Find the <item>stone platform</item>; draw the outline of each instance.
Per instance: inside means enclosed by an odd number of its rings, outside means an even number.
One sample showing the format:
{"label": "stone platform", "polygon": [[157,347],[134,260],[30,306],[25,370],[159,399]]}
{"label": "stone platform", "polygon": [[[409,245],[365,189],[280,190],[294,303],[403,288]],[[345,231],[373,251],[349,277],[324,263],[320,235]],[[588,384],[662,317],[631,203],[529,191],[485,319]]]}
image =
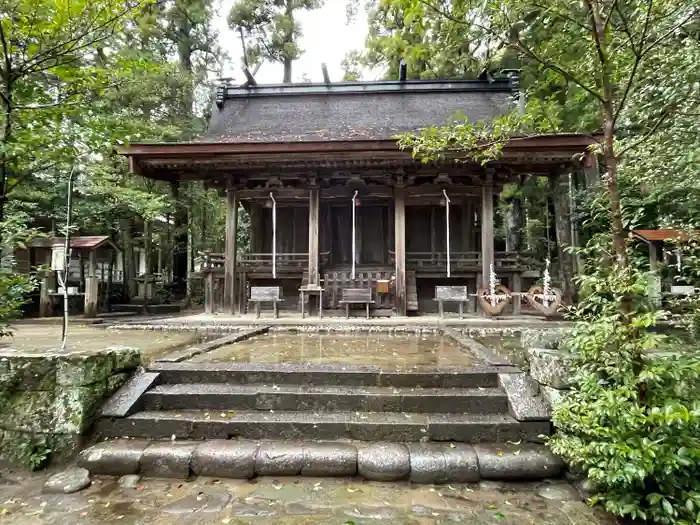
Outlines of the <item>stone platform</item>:
{"label": "stone platform", "polygon": [[[456,329],[440,329],[440,345],[426,352],[437,355],[449,348],[447,361],[432,359],[409,366],[398,365],[409,348],[377,346],[376,353],[397,354],[391,366],[363,364],[302,362],[298,363],[228,362],[204,358],[230,347],[222,356],[255,356],[255,340],[269,340],[268,325],[240,330],[194,347],[181,349],[148,365],[144,372],[133,377],[102,409],[93,428],[93,439],[108,442],[81,454],[82,466],[102,474],[101,461],[107,461],[114,474],[142,473],[151,476],[216,475],[222,477],[251,477],[257,475],[362,476],[370,480],[408,479],[425,483],[472,481],[480,479],[542,478],[558,475],[560,466],[541,444],[543,435],[551,433],[550,410],[522,371]],[[415,335],[415,339],[433,344],[436,335]],[[199,460],[211,462],[215,471],[203,471]],[[110,444],[109,440],[126,437],[135,440]],[[239,344],[248,349],[242,353],[232,353]],[[353,346],[342,346],[342,352],[353,353]],[[390,462],[399,474],[385,470]],[[157,469],[171,464],[172,472]],[[408,336],[400,335],[394,341],[404,341]],[[518,447],[508,452],[509,443]]]}

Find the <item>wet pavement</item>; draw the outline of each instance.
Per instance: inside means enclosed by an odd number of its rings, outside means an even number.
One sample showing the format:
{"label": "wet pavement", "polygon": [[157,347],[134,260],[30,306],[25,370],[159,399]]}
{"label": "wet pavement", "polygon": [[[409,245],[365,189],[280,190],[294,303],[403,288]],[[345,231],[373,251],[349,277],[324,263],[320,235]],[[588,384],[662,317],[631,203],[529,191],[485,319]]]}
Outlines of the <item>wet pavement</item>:
{"label": "wet pavement", "polygon": [[378,483],[344,479],[314,478],[262,478],[246,481],[199,478],[189,482],[153,479],[124,479],[120,485],[114,477],[94,478],[92,486],[80,493],[67,495],[42,494],[41,489],[49,474],[21,475],[0,471],[0,524],[25,525],[59,525],[64,523],[94,525],[207,525],[211,524],[356,525],[404,524],[409,525],[483,525],[492,524],[515,525],[611,525],[616,522],[612,518],[580,501],[573,500],[570,486],[561,481],[513,484],[483,481],[479,484],[430,486],[401,483]]}
{"label": "wet pavement", "polygon": [[526,353],[521,344],[521,340],[520,335],[505,335],[496,334],[474,337],[473,339],[485,346],[498,356],[508,360],[517,366],[527,368],[527,364]]}
{"label": "wet pavement", "polygon": [[322,333],[289,333],[282,332],[263,335],[222,347],[212,351],[195,357],[191,362],[213,362],[321,364],[370,365],[403,369],[426,369],[440,367],[454,367],[459,368],[470,367],[479,364],[476,358],[468,353],[449,337],[429,334],[392,334],[371,332],[367,333]]}
{"label": "wet pavement", "polygon": [[[201,342],[202,336],[192,332],[162,331],[129,330],[109,329],[97,326],[70,325],[68,331],[68,336],[66,352],[77,350],[86,351],[100,351],[112,346],[126,346],[140,349],[144,360],[152,360],[178,348]],[[7,344],[7,349],[12,349],[25,353],[55,351],[60,352],[62,328],[59,323],[37,323],[21,322],[14,327],[14,334],[12,338],[2,341]]]}

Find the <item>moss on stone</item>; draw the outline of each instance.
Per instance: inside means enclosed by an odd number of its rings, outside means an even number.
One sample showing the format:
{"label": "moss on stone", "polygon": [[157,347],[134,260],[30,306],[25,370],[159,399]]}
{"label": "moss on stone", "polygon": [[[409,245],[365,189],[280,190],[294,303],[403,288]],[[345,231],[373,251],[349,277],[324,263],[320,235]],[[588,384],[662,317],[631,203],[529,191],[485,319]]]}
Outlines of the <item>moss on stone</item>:
{"label": "moss on stone", "polygon": [[99,353],[101,354],[83,355],[72,355],[60,360],[57,371],[57,385],[70,387],[90,385],[96,383],[102,382],[108,378],[112,373],[114,369],[114,354],[110,353]]}
{"label": "moss on stone", "polygon": [[16,390],[5,394],[1,401],[0,412],[3,416],[0,420],[0,428],[11,430],[42,432],[51,430],[53,419],[53,407],[55,396],[54,391],[26,391]]}
{"label": "moss on stone", "polygon": [[115,372],[132,371],[141,365],[141,355],[138,349],[127,347],[110,347],[107,351],[113,355],[114,363],[113,371]]}
{"label": "moss on stone", "polygon": [[53,410],[54,417],[51,427],[52,431],[62,434],[80,434],[92,424],[92,417],[104,398],[107,387],[107,380],[87,386],[67,388],[61,388],[57,389]]}

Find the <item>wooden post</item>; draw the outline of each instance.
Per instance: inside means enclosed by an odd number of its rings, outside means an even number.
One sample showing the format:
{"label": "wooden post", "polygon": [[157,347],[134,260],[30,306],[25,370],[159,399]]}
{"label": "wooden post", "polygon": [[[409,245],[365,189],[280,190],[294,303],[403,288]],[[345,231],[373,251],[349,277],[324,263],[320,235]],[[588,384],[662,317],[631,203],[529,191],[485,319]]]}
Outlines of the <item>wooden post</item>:
{"label": "wooden post", "polygon": [[152,227],[150,220],[146,219],[143,228],[145,265],[144,280],[144,299],[148,304],[154,295],[154,286],[152,276],[152,259],[151,255],[152,249]]}
{"label": "wooden post", "polygon": [[228,313],[235,314],[236,304],[236,246],[238,211],[238,197],[236,191],[231,188],[226,189],[227,209],[225,229],[225,249],[224,253],[225,257],[224,274],[224,310]]}
{"label": "wooden post", "polygon": [[520,294],[522,291],[522,284],[521,273],[518,271],[512,273],[511,291],[514,293],[513,298],[513,314],[518,316],[521,312],[521,303],[522,297]]}
{"label": "wooden post", "polygon": [[401,182],[394,188],[395,230],[395,296],[395,301],[397,314],[401,316],[405,316],[407,312],[406,278],[405,261],[405,188]]}
{"label": "wooden post", "polygon": [[97,316],[98,292],[98,283],[96,273],[96,249],[89,250],[88,276],[85,280],[84,313],[85,318],[93,318]]}
{"label": "wooden post", "polygon": [[204,281],[204,298],[205,314],[213,314],[215,310],[214,301],[214,276],[213,269],[209,268],[206,273]]}
{"label": "wooden post", "polygon": [[648,243],[650,269],[649,284],[648,288],[649,290],[649,297],[653,305],[658,308],[662,306],[661,281],[658,271],[658,248],[656,244],[652,242]]}
{"label": "wooden post", "polygon": [[481,286],[488,286],[490,275],[490,265],[494,263],[494,234],[493,199],[494,193],[492,184],[487,184],[482,187],[482,201],[481,210],[482,214],[481,227],[481,257],[482,261]]}
{"label": "wooden post", "polygon": [[40,293],[39,316],[42,317],[51,317],[53,304],[49,292],[51,285],[51,281],[53,277],[53,273],[50,269],[52,260],[52,252],[50,248],[46,254],[44,263],[49,269],[42,277],[40,288]]}
{"label": "wooden post", "polygon": [[320,282],[319,277],[319,189],[311,189],[309,199],[309,233],[308,254],[309,258],[308,269],[309,274],[308,281],[308,287],[319,286]]}

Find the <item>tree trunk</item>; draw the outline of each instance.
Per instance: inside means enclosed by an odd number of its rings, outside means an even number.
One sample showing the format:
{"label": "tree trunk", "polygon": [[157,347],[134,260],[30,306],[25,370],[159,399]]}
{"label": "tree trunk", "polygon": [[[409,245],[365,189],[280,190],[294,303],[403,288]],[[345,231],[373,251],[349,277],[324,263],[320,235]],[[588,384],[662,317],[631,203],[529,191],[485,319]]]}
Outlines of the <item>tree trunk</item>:
{"label": "tree trunk", "polygon": [[284,70],[283,83],[287,84],[292,82],[292,59],[290,58],[285,58],[283,62],[284,68]]}
{"label": "tree trunk", "polygon": [[[10,141],[12,129],[13,106],[12,97],[12,83],[7,79],[3,91],[3,96],[1,97],[3,110],[3,125],[0,129],[0,221],[4,221],[4,208],[6,200],[7,184],[10,175],[9,160],[7,154],[9,140]],[[4,71],[9,78],[11,71]]]}
{"label": "tree trunk", "polygon": [[135,269],[134,250],[131,228],[131,219],[121,219],[120,223],[122,239],[123,255],[123,282],[128,302],[136,295]]}

